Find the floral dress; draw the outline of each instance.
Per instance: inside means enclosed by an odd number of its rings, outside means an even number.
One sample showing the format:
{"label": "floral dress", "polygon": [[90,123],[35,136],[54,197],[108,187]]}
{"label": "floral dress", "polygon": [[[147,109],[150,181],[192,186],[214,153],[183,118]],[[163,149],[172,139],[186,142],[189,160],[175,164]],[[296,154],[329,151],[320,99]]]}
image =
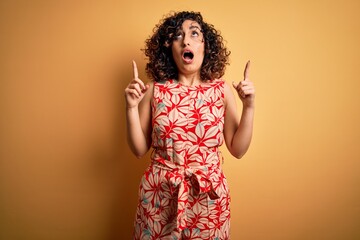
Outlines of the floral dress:
{"label": "floral dress", "polygon": [[154,93],[151,105],[152,113],[152,145],[151,164],[146,170],[141,181],[139,191],[139,199],[134,226],[134,239],[167,239],[171,240],[186,239],[215,239],[220,240],[229,239],[230,219],[230,199],[228,185],[220,166],[221,153],[218,148],[224,141],[223,133],[224,121],[224,81],[219,79],[206,82],[192,87],[184,86],[174,80],[170,80],[163,83],[154,82]]}

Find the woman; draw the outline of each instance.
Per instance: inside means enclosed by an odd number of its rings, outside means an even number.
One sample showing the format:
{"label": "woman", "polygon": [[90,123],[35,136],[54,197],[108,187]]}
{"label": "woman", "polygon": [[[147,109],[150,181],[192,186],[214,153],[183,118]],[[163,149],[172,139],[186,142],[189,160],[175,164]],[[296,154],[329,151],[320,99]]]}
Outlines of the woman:
{"label": "woman", "polygon": [[255,89],[248,76],[250,62],[246,64],[243,81],[232,84],[243,104],[242,117],[238,117],[235,99],[230,86],[222,79],[230,52],[224,47],[222,38],[213,26],[204,22],[200,13],[192,12],[179,12],[165,18],[157,25],[153,35],[146,42],[145,54],[149,59],[145,70],[153,81],[146,85],[139,78],[136,63],[133,62],[134,77],[125,90],[127,122],[128,126],[128,143],[134,154],[140,159],[152,146],[151,163],[143,175],[139,191],[139,201],[135,221],[134,239],[229,239],[230,217],[230,197],[226,179],[220,167],[221,154],[218,148],[224,140],[228,149],[233,156],[240,158],[246,153],[251,141],[253,125]]}

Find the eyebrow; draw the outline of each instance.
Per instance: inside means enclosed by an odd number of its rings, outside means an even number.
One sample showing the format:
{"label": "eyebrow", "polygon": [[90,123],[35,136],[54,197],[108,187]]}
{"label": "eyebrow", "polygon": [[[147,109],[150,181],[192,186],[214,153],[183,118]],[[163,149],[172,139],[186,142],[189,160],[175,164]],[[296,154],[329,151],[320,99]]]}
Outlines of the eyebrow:
{"label": "eyebrow", "polygon": [[190,29],[194,29],[195,28],[200,30],[198,31],[203,31],[197,26],[192,25],[188,28]]}

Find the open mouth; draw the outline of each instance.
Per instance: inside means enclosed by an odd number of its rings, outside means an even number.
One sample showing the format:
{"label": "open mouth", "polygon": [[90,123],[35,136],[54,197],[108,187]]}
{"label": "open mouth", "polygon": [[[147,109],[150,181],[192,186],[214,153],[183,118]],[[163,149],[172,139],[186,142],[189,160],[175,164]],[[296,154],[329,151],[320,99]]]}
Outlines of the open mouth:
{"label": "open mouth", "polygon": [[183,59],[187,62],[193,61],[191,60],[194,58],[194,54],[190,51],[184,51],[183,55]]}

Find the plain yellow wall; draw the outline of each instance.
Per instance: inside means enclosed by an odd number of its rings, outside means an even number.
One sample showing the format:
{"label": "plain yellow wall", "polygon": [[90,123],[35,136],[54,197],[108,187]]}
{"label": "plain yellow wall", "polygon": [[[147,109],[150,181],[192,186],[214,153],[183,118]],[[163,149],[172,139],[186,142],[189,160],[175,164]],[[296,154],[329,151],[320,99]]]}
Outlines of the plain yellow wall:
{"label": "plain yellow wall", "polygon": [[144,69],[146,59],[140,50],[153,28],[163,16],[171,11],[184,10],[201,11],[206,20],[220,30],[233,54],[225,78],[228,82],[241,80],[244,65],[249,58],[252,62],[251,77],[257,87],[255,129],[253,141],[249,151],[243,159],[237,161],[222,147],[225,157],[224,170],[229,182],[232,196],[232,239],[261,240],[334,240],[360,239],[360,4],[358,0],[327,1],[313,0],[234,1],[177,0],[127,1],[19,1],[2,0],[0,7],[0,239],[8,240],[27,239],[95,240],[130,239],[137,200],[137,190],[141,175],[149,162],[147,157],[138,161],[131,153],[126,143],[124,89],[131,78],[131,59],[137,60],[141,77],[146,80]]}

